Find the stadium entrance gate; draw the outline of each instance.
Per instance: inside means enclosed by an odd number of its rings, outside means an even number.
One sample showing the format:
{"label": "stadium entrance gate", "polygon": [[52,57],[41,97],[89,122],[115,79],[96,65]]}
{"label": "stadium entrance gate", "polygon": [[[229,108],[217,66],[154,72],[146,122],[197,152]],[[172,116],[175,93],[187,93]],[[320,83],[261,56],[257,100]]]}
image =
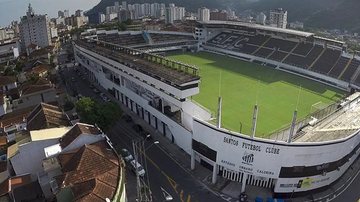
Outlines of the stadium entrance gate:
{"label": "stadium entrance gate", "polygon": [[[249,174],[247,179],[246,180],[246,184],[255,186],[273,189],[275,185],[275,179],[271,178],[262,177],[251,175]],[[219,175],[227,179],[241,183],[244,179],[244,173],[231,170],[227,169],[222,166],[218,166]]]}

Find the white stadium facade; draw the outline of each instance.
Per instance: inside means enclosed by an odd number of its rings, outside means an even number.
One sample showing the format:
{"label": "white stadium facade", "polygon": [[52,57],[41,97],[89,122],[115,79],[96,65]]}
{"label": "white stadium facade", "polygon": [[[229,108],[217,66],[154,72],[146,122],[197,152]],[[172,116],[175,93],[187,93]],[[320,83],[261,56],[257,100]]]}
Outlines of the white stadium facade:
{"label": "white stadium facade", "polygon": [[[212,170],[214,184],[219,176],[241,183],[244,191],[248,184],[271,189],[275,195],[284,196],[307,194],[325,188],[340,178],[358,157],[360,150],[360,94],[356,92],[360,85],[360,57],[346,53],[346,45],[339,41],[321,38],[310,33],[243,23],[211,21],[209,22],[199,22],[197,28],[191,33],[149,31],[145,32],[137,31],[126,32],[89,30],[81,34],[81,38],[73,42],[75,61],[86,69],[93,80],[113,94],[113,96],[191,156],[191,167],[195,169],[195,161]],[[281,140],[265,139],[230,131],[209,123],[211,115],[207,110],[192,102],[190,97],[199,93],[200,78],[196,67],[168,59],[156,53],[173,50],[192,51],[207,51],[223,54],[264,65],[321,82],[353,93],[352,95],[338,103],[335,108],[320,118],[311,120],[302,125],[293,125],[292,129],[284,131],[286,138]]]}

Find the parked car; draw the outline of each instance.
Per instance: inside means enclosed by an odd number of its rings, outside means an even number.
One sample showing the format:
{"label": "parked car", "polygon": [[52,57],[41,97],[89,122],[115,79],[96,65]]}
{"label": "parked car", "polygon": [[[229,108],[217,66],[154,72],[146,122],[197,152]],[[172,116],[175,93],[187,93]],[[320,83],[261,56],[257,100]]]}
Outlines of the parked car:
{"label": "parked car", "polygon": [[145,175],[145,171],[139,162],[135,162],[135,160],[132,160],[130,163],[132,172],[135,172],[133,173],[140,175],[138,176],[143,177]]}
{"label": "parked car", "polygon": [[133,156],[132,155],[127,149],[123,148],[123,150],[122,148],[120,152],[121,154],[121,155],[126,162],[129,162],[133,160]]}

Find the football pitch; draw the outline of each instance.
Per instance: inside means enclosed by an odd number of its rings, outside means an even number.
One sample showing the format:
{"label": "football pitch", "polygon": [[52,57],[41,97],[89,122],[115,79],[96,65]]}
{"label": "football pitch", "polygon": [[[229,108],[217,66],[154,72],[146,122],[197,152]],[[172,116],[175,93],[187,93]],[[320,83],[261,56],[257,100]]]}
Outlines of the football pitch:
{"label": "football pitch", "polygon": [[256,135],[258,137],[267,137],[273,132],[287,125],[291,122],[294,110],[298,109],[298,119],[304,118],[318,105],[328,105],[337,101],[345,96],[346,92],[328,86],[308,79],[256,64],[235,59],[230,57],[204,52],[197,53],[186,53],[172,54],[167,57],[189,64],[196,65],[200,70],[201,83],[200,84],[200,93],[191,98],[211,111],[214,117],[216,115],[218,99],[219,94],[222,98],[222,127],[230,130],[240,132],[249,135],[251,130],[254,105],[257,104],[259,108]]}

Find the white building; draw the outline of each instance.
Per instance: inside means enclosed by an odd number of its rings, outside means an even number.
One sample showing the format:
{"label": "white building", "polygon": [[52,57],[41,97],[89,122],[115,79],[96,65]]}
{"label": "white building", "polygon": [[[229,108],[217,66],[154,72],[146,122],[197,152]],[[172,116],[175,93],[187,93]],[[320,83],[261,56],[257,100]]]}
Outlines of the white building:
{"label": "white building", "polygon": [[166,7],[165,14],[165,24],[173,24],[175,19],[175,17],[176,7],[168,7],[167,9]]}
{"label": "white building", "polygon": [[285,29],[287,25],[287,11],[286,11],[281,8],[277,8],[279,9],[270,10],[270,14],[269,19],[270,26],[281,28],[283,28]]}
{"label": "white building", "polygon": [[198,9],[198,13],[199,19],[197,20],[202,21],[209,21],[210,19],[210,10],[204,7]]}
{"label": "white building", "polygon": [[262,12],[258,15],[257,16],[256,21],[258,24],[265,25],[266,21],[266,17],[267,18],[265,14]]}
{"label": "white building", "polygon": [[26,50],[29,55],[29,53],[27,49],[29,45],[33,44],[43,48],[44,47],[51,45],[51,37],[50,32],[49,21],[47,15],[35,15],[34,11],[30,4],[29,5],[28,10],[26,16],[21,17],[20,28],[20,37],[21,41],[22,49],[24,52]]}

